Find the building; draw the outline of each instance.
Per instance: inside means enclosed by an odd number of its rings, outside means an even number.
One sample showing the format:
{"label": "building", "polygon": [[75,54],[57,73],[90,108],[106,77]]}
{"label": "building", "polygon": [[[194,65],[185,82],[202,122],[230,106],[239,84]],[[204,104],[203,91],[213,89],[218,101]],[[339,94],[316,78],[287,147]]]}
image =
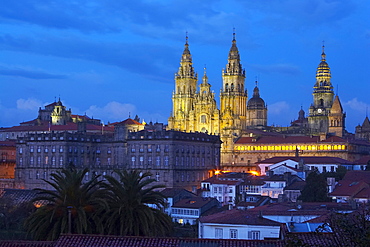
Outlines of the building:
{"label": "building", "polygon": [[220,203],[219,203],[217,199],[213,198],[197,197],[192,197],[190,198],[182,199],[173,204],[171,212],[171,217],[173,221],[182,224],[188,224],[195,225],[198,221],[199,217],[200,217],[207,211],[213,208],[218,207]]}
{"label": "building", "polygon": [[348,170],[354,170],[354,163],[340,158],[335,157],[315,156],[309,156],[305,157],[275,157],[264,160],[257,163],[261,171],[261,175],[265,175],[269,172],[273,171],[273,174],[283,174],[286,172],[290,172],[291,174],[300,176],[303,179],[305,179],[306,172],[310,170],[316,170],[321,173],[326,172],[336,172],[337,168],[341,166],[346,168]]}
{"label": "building", "polygon": [[218,136],[210,135],[203,133],[187,133],[170,130],[145,130],[143,125],[132,119],[128,119],[110,127],[105,128],[114,128],[114,134],[112,131],[93,133],[83,131],[71,132],[67,131],[61,132],[48,131],[43,133],[31,133],[23,137],[18,137],[16,154],[17,164],[15,171],[15,179],[16,187],[29,189],[36,188],[50,188],[42,179],[49,179],[51,173],[54,173],[70,164],[81,169],[86,167],[91,169],[86,176],[86,180],[96,175],[114,175],[114,169],[132,169],[150,171],[158,184],[163,184],[167,187],[174,188],[185,188],[189,190],[195,190],[202,180],[212,176],[214,171],[219,168],[220,154],[220,140]]}
{"label": "building", "polygon": [[0,189],[7,188],[14,188],[14,170],[16,163],[16,152],[15,141],[0,141]]}
{"label": "building", "polygon": [[246,74],[241,64],[241,60],[234,33],[226,67],[222,72],[222,88],[220,94],[220,110],[216,104],[215,95],[211,90],[206,71],[197,91],[197,82],[198,78],[193,66],[193,62],[187,38],[178,71],[175,77],[175,89],[172,96],[173,107],[168,122],[168,129],[190,132],[198,131],[219,134],[222,140],[221,157],[221,165],[223,170],[239,172],[259,171],[255,163],[259,161],[277,156],[292,156],[298,148],[301,156],[323,156],[338,157],[353,162],[370,153],[370,147],[368,135],[370,122],[365,119],[364,124],[356,128],[356,139],[345,130],[345,114],[338,95],[334,94],[331,78],[331,71],[326,59],[326,54],[322,46],[321,60],[316,70],[316,81],[313,87],[313,101],[307,117],[301,107],[298,116],[298,120],[292,121],[290,127],[268,126],[267,117],[267,105],[261,97],[257,82],[249,101],[245,84]]}
{"label": "building", "polygon": [[207,216],[201,217],[199,221],[199,238],[216,239],[237,239],[254,240],[275,239],[279,239],[280,235],[280,223],[263,217],[259,214],[251,213],[247,210],[242,210],[235,209],[231,210],[225,211]]}

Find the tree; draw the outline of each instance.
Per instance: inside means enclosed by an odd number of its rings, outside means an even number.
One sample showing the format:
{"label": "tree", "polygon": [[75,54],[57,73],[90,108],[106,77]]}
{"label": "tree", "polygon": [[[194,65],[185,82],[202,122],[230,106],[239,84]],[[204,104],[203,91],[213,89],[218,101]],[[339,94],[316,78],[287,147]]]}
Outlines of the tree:
{"label": "tree", "polygon": [[328,218],[327,222],[321,226],[319,230],[325,231],[329,229],[333,232],[340,243],[342,243],[342,246],[348,246],[365,247],[369,246],[370,240],[370,222],[369,220],[370,210],[368,206],[362,205],[360,208],[353,212],[344,214],[342,213],[332,212]]}
{"label": "tree", "polygon": [[62,233],[68,233],[68,232],[81,234],[84,233],[103,233],[103,225],[101,219],[101,212],[106,208],[106,204],[99,190],[99,186],[100,182],[97,176],[83,183],[84,178],[88,173],[88,169],[80,170],[71,167],[68,169],[63,169],[51,175],[51,181],[43,180],[47,183],[52,186],[55,190],[38,189],[38,195],[33,201],[46,202],[47,204],[37,209],[26,221],[25,225],[36,240],[55,240]]}
{"label": "tree", "polygon": [[[159,185],[150,185],[157,180],[149,178],[151,174],[147,172],[142,174],[141,172],[136,170],[132,171],[122,171],[116,170],[115,173],[118,177],[118,180],[112,176],[106,176],[107,182],[102,184],[109,208],[105,218],[107,234],[137,236],[161,236],[168,235],[172,228],[172,222],[170,217],[160,210],[165,206],[165,197],[159,192],[155,190],[165,186]],[[149,207],[148,204],[154,205],[158,208]]]}
{"label": "tree", "polygon": [[310,172],[306,179],[306,184],[301,193],[301,195],[298,199],[303,201],[306,202],[323,202],[330,201],[330,199],[327,195],[328,191],[327,187],[327,183],[325,177],[317,171],[316,170],[311,172]]}

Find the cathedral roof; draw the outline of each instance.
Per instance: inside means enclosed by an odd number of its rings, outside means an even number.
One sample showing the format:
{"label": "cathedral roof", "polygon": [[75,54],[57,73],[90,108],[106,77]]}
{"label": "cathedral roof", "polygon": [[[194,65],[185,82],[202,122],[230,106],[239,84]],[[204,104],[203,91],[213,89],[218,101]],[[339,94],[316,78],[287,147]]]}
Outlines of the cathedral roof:
{"label": "cathedral roof", "polygon": [[256,86],[254,89],[253,93],[253,97],[248,101],[247,107],[250,108],[263,108],[265,107],[265,103],[263,99],[260,96],[258,87]]}
{"label": "cathedral roof", "polygon": [[142,125],[141,123],[137,122],[137,121],[130,118],[127,119],[116,124],[123,125]]}
{"label": "cathedral roof", "polygon": [[331,113],[337,113],[339,114],[343,113],[343,109],[339,98],[338,95],[336,95],[331,109],[330,112]]}
{"label": "cathedral roof", "polygon": [[365,118],[363,123],[362,126],[364,128],[370,128],[370,122],[368,116],[365,117],[367,118]]}

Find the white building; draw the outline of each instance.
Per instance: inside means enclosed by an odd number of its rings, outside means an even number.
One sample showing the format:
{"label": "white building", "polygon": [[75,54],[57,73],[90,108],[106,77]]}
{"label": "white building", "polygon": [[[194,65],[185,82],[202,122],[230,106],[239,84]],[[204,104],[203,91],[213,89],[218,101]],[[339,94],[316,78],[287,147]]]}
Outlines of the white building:
{"label": "white building", "polygon": [[236,239],[255,240],[274,239],[278,239],[280,235],[280,223],[264,218],[257,214],[249,213],[249,211],[234,209],[203,217],[200,218],[199,225],[199,238],[218,239]]}

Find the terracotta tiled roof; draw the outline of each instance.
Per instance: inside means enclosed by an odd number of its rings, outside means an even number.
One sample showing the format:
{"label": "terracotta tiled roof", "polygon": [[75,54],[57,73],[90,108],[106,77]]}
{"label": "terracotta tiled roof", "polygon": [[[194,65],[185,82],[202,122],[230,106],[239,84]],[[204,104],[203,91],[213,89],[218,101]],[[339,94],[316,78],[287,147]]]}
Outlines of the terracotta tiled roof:
{"label": "terracotta tiled roof", "polygon": [[38,192],[34,190],[16,189],[3,189],[1,194],[0,192],[0,198],[1,198],[12,203],[12,205],[19,206],[20,206],[24,203],[30,202],[32,200],[36,197]]}
{"label": "terracotta tiled roof", "polygon": [[184,193],[186,194],[195,196],[196,195],[191,192],[185,189],[179,188],[166,188],[160,191],[165,197],[166,197],[170,198],[178,195]]}
{"label": "terracotta tiled roof", "polygon": [[259,214],[254,212],[252,213],[248,210],[243,210],[233,209],[231,210],[223,211],[219,213],[201,217],[199,222],[206,223],[231,224],[246,225],[255,225],[276,226],[280,226],[280,223],[275,221],[270,220],[259,216]]}
{"label": "terracotta tiled roof", "polygon": [[318,216],[326,214],[331,210],[350,210],[351,206],[348,204],[340,204],[333,202],[315,202],[309,203],[305,202],[300,204],[301,208],[299,210],[297,204],[293,203],[275,203],[261,206],[248,210],[252,212],[257,212],[261,211],[263,215],[316,215]]}
{"label": "terracotta tiled roof", "polygon": [[294,182],[288,186],[285,187],[284,190],[299,190],[301,191],[306,184],[306,182],[304,181],[296,181]]}
{"label": "terracotta tiled roof", "polygon": [[359,193],[358,193],[353,197],[356,199],[370,199],[370,189],[369,187],[367,188],[362,189]]}
{"label": "terracotta tiled roof", "polygon": [[0,247],[52,247],[54,246],[54,242],[46,241],[30,241],[12,240],[0,240]]}
{"label": "terracotta tiled roof", "polygon": [[370,171],[362,171],[356,170],[358,171],[347,171],[343,179],[343,180],[358,181],[363,181],[369,184],[370,184]]}
{"label": "terracotta tiled roof", "polygon": [[370,155],[365,155],[367,156],[363,156],[359,159],[355,161],[356,164],[363,165],[367,165],[367,164],[370,160]]}
{"label": "terracotta tiled roof", "polygon": [[16,141],[0,141],[0,146],[15,146],[16,145]]}
{"label": "terracotta tiled roof", "polygon": [[217,239],[192,239],[170,238],[139,237],[106,236],[98,235],[79,235],[63,235],[55,242],[55,247],[77,246],[82,247],[156,247],[219,247],[281,247],[285,246],[285,242],[281,240],[239,240]]}
{"label": "terracotta tiled roof", "polygon": [[130,118],[129,118],[125,120],[117,123],[115,123],[115,125],[119,124],[120,125],[142,125],[141,123],[137,122],[137,121]]}
{"label": "terracotta tiled roof", "polygon": [[369,188],[369,184],[368,184],[363,181],[344,180],[340,180],[336,185],[333,192],[329,194],[332,196],[347,196],[352,197],[354,196],[362,190],[366,188]]}
{"label": "terracotta tiled roof", "polygon": [[[78,129],[78,125],[77,123],[69,122],[65,125],[52,125],[47,121],[41,121],[41,125],[29,126],[15,126],[10,128],[5,131],[9,132],[13,132],[30,131],[30,132],[37,131],[77,131]],[[105,131],[110,132],[114,132],[114,127],[95,125],[91,124],[87,124],[86,126],[86,130],[89,131],[98,131],[103,129]]]}
{"label": "terracotta tiled roof", "polygon": [[216,206],[218,202],[217,199],[213,198],[195,197],[191,197],[193,198],[188,198],[179,200],[178,202],[174,203],[173,208],[192,208],[194,209],[201,208],[207,204],[214,202]]}
{"label": "terracotta tiled roof", "polygon": [[281,162],[288,160],[290,160],[298,162],[302,159],[305,164],[354,164],[354,163],[347,160],[336,157],[320,156],[308,156],[292,157],[287,156],[283,157],[274,157],[257,162],[256,164],[273,164]]}

